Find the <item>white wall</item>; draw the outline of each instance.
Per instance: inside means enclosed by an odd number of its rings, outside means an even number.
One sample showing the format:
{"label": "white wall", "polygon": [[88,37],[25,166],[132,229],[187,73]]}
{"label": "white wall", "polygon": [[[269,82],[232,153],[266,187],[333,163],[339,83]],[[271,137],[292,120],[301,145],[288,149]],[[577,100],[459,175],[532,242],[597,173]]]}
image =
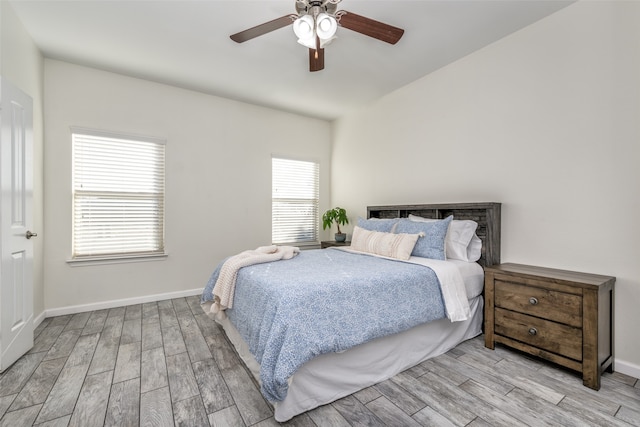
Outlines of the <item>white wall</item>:
{"label": "white wall", "polygon": [[34,205],[33,230],[40,236],[34,240],[34,313],[36,317],[44,311],[44,274],[43,251],[45,235],[44,231],[43,208],[43,63],[43,57],[17,16],[8,2],[0,0],[0,74],[14,85],[30,96],[33,100],[33,120],[34,180],[33,201]]}
{"label": "white wall", "polygon": [[640,2],[578,2],[544,19],[391,94],[372,105],[335,123],[332,159],[332,203],[346,207],[352,217],[366,216],[366,206],[379,204],[490,201],[502,202],[502,262],[516,262],[616,276],[615,335],[616,369],[640,376],[640,345],[637,328],[640,323],[640,188],[640,11]]}
{"label": "white wall", "polygon": [[[329,173],[331,125],[327,122],[263,108],[58,61],[45,59],[45,170],[46,190],[45,199],[47,236],[45,248],[45,301],[48,309],[203,288],[216,264],[227,256],[271,242],[271,154],[319,161],[321,165],[321,193],[326,199],[321,208],[328,208]],[[71,253],[71,126],[75,126],[166,138],[166,248],[169,254],[167,260],[124,264],[72,267],[67,262]]]}

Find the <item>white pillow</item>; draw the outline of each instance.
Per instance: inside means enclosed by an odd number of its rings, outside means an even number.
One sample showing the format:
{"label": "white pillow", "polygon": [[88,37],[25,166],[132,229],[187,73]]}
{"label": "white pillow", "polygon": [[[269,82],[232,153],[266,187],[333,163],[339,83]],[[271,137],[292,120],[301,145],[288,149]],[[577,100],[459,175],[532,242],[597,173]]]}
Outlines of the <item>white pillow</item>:
{"label": "white pillow", "polygon": [[[482,241],[477,237],[476,232],[478,225],[475,221],[469,220],[454,220],[450,224],[445,240],[445,250],[447,259],[455,259],[470,262],[475,262],[479,260],[481,256]],[[408,219],[418,222],[429,222],[434,221],[437,219],[425,218],[410,214]]]}
{"label": "white pillow", "polygon": [[480,238],[474,233],[467,249],[467,259],[464,261],[473,262],[477,262],[481,257],[482,246],[482,242]]}
{"label": "white pillow", "polygon": [[351,249],[358,251],[404,260],[408,260],[420,235],[418,234],[407,234],[403,233],[399,234],[367,230],[355,225],[351,240]]}

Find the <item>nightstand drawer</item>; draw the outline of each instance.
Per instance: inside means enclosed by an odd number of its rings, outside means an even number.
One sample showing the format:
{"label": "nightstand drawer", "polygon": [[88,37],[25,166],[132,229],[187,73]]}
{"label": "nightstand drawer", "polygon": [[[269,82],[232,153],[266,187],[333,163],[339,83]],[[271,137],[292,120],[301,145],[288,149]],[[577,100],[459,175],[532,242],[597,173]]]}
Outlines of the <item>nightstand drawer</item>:
{"label": "nightstand drawer", "polygon": [[582,361],[582,348],[583,342],[581,329],[565,325],[507,310],[495,308],[495,333],[575,360]]}
{"label": "nightstand drawer", "polygon": [[581,328],[583,323],[582,304],[582,296],[563,292],[509,282],[495,279],[495,306],[569,325]]}

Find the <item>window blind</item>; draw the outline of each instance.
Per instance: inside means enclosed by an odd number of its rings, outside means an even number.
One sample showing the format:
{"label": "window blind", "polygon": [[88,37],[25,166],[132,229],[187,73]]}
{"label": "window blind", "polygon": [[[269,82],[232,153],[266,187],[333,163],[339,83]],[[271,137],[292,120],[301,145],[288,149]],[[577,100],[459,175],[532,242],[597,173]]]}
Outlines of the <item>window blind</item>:
{"label": "window blind", "polygon": [[276,244],[291,243],[318,243],[319,223],[318,209],[319,203],[319,164],[314,162],[274,158],[272,160],[272,242]]}
{"label": "window blind", "polygon": [[158,254],[164,253],[164,182],[165,148],[164,141],[150,139],[135,139],[99,132],[82,131],[72,133],[73,151],[73,239],[72,258],[88,257],[132,256]]}

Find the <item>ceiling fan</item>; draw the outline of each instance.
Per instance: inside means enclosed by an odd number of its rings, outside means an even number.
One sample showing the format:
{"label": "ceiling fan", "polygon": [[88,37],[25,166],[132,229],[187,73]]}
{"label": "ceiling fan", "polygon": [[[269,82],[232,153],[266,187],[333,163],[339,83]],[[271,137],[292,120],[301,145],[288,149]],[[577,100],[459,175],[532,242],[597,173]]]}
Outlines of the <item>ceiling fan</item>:
{"label": "ceiling fan", "polygon": [[241,43],[292,24],[299,43],[309,48],[309,57],[310,71],[318,71],[324,69],[324,46],[333,41],[338,26],[342,27],[391,44],[396,44],[403,35],[404,30],[378,21],[343,10],[337,10],[337,5],[342,0],[324,0],[320,1],[304,0],[295,0],[295,6],[297,14],[289,14],[229,36],[234,42]]}

